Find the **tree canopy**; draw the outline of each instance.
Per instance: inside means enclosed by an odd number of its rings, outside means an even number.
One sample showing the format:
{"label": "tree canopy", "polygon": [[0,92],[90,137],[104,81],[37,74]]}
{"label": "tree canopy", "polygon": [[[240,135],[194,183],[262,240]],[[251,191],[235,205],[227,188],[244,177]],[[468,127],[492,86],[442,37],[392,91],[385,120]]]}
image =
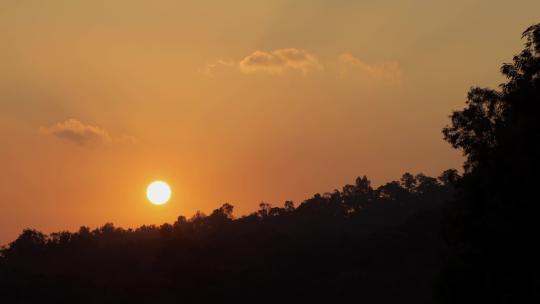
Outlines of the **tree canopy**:
{"label": "tree canopy", "polygon": [[540,210],[537,200],[539,158],[540,154],[540,122],[538,118],[540,101],[540,23],[526,29],[522,36],[525,40],[524,49],[513,57],[513,61],[502,65],[501,72],[508,80],[497,89],[473,87],[468,94],[465,108],[452,114],[451,125],[444,128],[443,132],[446,140],[463,151],[467,159],[465,165],[465,175],[459,184],[457,198],[446,217],[445,235],[452,249],[450,262],[446,270],[443,289],[444,298],[450,303],[461,303],[472,300],[485,302],[504,303],[528,302],[533,298],[540,299],[539,252],[534,243],[540,232],[537,216]]}
{"label": "tree canopy", "polygon": [[207,215],[199,212],[189,219],[181,215],[173,224],[125,229],[109,223],[95,229],[82,227],[76,232],[63,231],[47,235],[28,228],[0,254],[0,287],[2,298],[12,302],[68,301],[73,302],[135,302],[148,301],[155,303],[177,301],[190,302],[241,301],[260,302],[290,300],[306,301],[330,298],[336,301],[352,297],[361,289],[363,300],[390,304],[406,296],[413,303],[427,303],[435,298],[435,282],[443,263],[444,244],[439,237],[441,211],[445,201],[450,199],[454,190],[453,181],[445,176],[460,177],[451,169],[438,179],[419,174],[405,173],[407,184],[396,180],[374,189],[366,176],[358,177],[354,183],[328,193],[316,194],[295,207],[293,201],[286,201],[282,208],[263,201],[256,212],[236,218],[233,214],[234,206],[227,202]]}

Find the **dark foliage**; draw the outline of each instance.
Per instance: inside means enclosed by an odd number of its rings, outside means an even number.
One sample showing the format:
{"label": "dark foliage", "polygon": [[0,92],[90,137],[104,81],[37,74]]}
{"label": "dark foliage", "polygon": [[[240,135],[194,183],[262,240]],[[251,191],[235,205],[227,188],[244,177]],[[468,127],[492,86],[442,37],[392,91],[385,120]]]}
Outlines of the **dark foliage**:
{"label": "dark foliage", "polygon": [[175,223],[158,226],[143,226],[136,229],[124,229],[108,224],[94,230],[82,226],[78,232],[62,232],[46,235],[34,230],[26,230],[0,254],[0,298],[10,303],[66,302],[73,303],[96,303],[233,302],[250,302],[328,300],[344,303],[348,296],[359,299],[366,303],[395,303],[404,299],[409,303],[431,303],[435,300],[436,281],[445,257],[445,246],[439,236],[442,205],[453,196],[453,185],[459,178],[455,170],[448,170],[437,179],[421,175],[404,174],[402,182],[393,181],[374,190],[365,176],[357,179],[354,185],[347,185],[340,191],[315,195],[296,207],[288,200],[283,207],[274,207],[267,203],[261,203],[258,212],[234,220],[232,204],[225,204],[207,216],[199,212],[190,219],[179,217]]}
{"label": "dark foliage", "polygon": [[445,137],[454,147],[462,149],[467,158],[464,177],[459,183],[457,199],[452,205],[445,219],[445,237],[452,250],[441,286],[442,298],[448,303],[540,303],[540,253],[537,241],[540,234],[539,205],[535,198],[539,181],[537,177],[540,155],[540,23],[528,28],[522,35],[526,40],[524,50],[514,57],[512,63],[504,64],[500,70],[507,80],[498,90],[474,88],[468,93],[467,107],[451,116],[452,124],[443,130]]}

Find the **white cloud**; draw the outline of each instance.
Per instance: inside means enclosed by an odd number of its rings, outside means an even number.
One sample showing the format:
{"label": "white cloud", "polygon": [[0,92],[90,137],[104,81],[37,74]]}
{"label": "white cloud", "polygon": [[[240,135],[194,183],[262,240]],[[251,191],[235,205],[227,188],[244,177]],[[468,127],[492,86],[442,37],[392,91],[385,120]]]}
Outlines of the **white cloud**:
{"label": "white cloud", "polygon": [[268,52],[258,50],[242,59],[239,63],[240,70],[245,73],[264,72],[274,74],[282,74],[289,70],[298,70],[305,74],[313,71],[322,70],[323,66],[316,56],[302,49],[290,48],[283,49],[278,49]]}
{"label": "white cloud", "polygon": [[107,131],[99,127],[85,124],[78,120],[74,119],[68,119],[62,122],[59,122],[49,127],[42,127],[38,130],[43,134],[47,134],[52,135],[60,139],[80,145],[117,142],[124,143],[135,143],[136,141],[135,137],[131,136],[125,136],[117,138],[111,137]]}
{"label": "white cloud", "polygon": [[[265,51],[257,50],[237,62],[233,60],[226,61],[221,59],[213,63],[208,64],[199,71],[206,76],[213,77],[226,70],[233,71],[239,71],[247,74],[260,73],[264,73],[274,75],[283,75],[291,71],[298,71],[305,75],[315,71],[323,71],[329,75],[336,74],[342,79],[365,81],[373,81],[388,84],[400,84],[402,77],[402,73],[400,65],[396,62],[388,62],[380,64],[370,64],[356,57],[349,53],[345,53],[338,56],[337,61],[328,62],[323,64],[317,56],[305,50],[294,48],[284,48],[271,51]],[[324,69],[326,64],[329,69]]]}
{"label": "white cloud", "polygon": [[229,61],[221,59],[219,59],[214,63],[210,63],[201,69],[200,70],[201,73],[209,77],[214,77],[215,75],[215,71],[219,68],[226,68],[235,67],[236,65],[237,64],[233,61]]}
{"label": "white cloud", "polygon": [[392,62],[375,65],[369,64],[348,53],[346,53],[339,56],[338,61],[339,73],[342,78],[347,78],[353,76],[366,76],[372,79],[396,84],[401,82],[402,74],[400,66],[397,62]]}

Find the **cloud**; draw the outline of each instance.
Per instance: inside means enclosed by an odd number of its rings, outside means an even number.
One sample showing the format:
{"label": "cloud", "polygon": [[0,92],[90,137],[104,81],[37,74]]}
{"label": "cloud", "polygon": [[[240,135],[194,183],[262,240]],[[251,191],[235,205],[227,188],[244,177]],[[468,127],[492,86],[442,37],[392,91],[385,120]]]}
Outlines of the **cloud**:
{"label": "cloud", "polygon": [[339,56],[338,61],[340,77],[347,78],[351,76],[366,76],[375,80],[379,80],[391,83],[400,84],[402,75],[401,69],[398,63],[394,62],[385,63],[377,65],[372,65],[365,62],[348,53],[346,53]]}
{"label": "cloud", "polygon": [[229,68],[231,67],[235,67],[236,63],[233,61],[229,61],[221,59],[217,60],[217,62],[213,63],[209,63],[198,71],[209,77],[214,77],[215,71],[217,69],[221,67]]}
{"label": "cloud", "polygon": [[52,135],[60,139],[80,145],[85,145],[93,143],[110,143],[114,142],[127,143],[135,143],[136,141],[135,137],[131,136],[125,136],[117,138],[111,137],[107,131],[99,127],[85,124],[78,120],[74,119],[68,119],[62,122],[59,122],[49,127],[42,127],[38,130],[43,134],[47,134]]}
{"label": "cloud", "polygon": [[278,49],[268,52],[258,50],[249,55],[241,60],[238,65],[240,70],[245,73],[264,72],[272,74],[282,74],[289,70],[298,70],[305,74],[309,72],[323,69],[323,65],[321,64],[316,56],[302,49],[290,48],[283,49]]}
{"label": "cloud", "polygon": [[342,54],[337,57],[337,61],[333,60],[324,63],[320,61],[316,55],[305,50],[294,48],[284,48],[271,51],[265,51],[257,50],[242,59],[238,61],[220,59],[202,68],[198,71],[209,77],[214,77],[226,71],[234,71],[248,74],[259,73],[265,73],[273,75],[283,75],[288,72],[293,71],[298,71],[305,75],[315,71],[321,71],[329,75],[337,75],[341,80],[364,81],[396,85],[401,83],[402,73],[400,65],[396,62],[387,62],[380,64],[370,64],[356,57],[349,53]]}

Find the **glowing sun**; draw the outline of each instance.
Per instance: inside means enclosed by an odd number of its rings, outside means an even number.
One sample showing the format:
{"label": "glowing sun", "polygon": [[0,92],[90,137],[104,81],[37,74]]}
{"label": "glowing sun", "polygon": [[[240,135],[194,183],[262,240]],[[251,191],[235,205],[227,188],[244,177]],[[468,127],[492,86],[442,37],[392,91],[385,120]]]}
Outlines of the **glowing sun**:
{"label": "glowing sun", "polygon": [[171,188],[166,182],[162,181],[153,181],[147,188],[146,195],[148,199],[152,204],[159,205],[165,204],[170,199],[171,195]]}

